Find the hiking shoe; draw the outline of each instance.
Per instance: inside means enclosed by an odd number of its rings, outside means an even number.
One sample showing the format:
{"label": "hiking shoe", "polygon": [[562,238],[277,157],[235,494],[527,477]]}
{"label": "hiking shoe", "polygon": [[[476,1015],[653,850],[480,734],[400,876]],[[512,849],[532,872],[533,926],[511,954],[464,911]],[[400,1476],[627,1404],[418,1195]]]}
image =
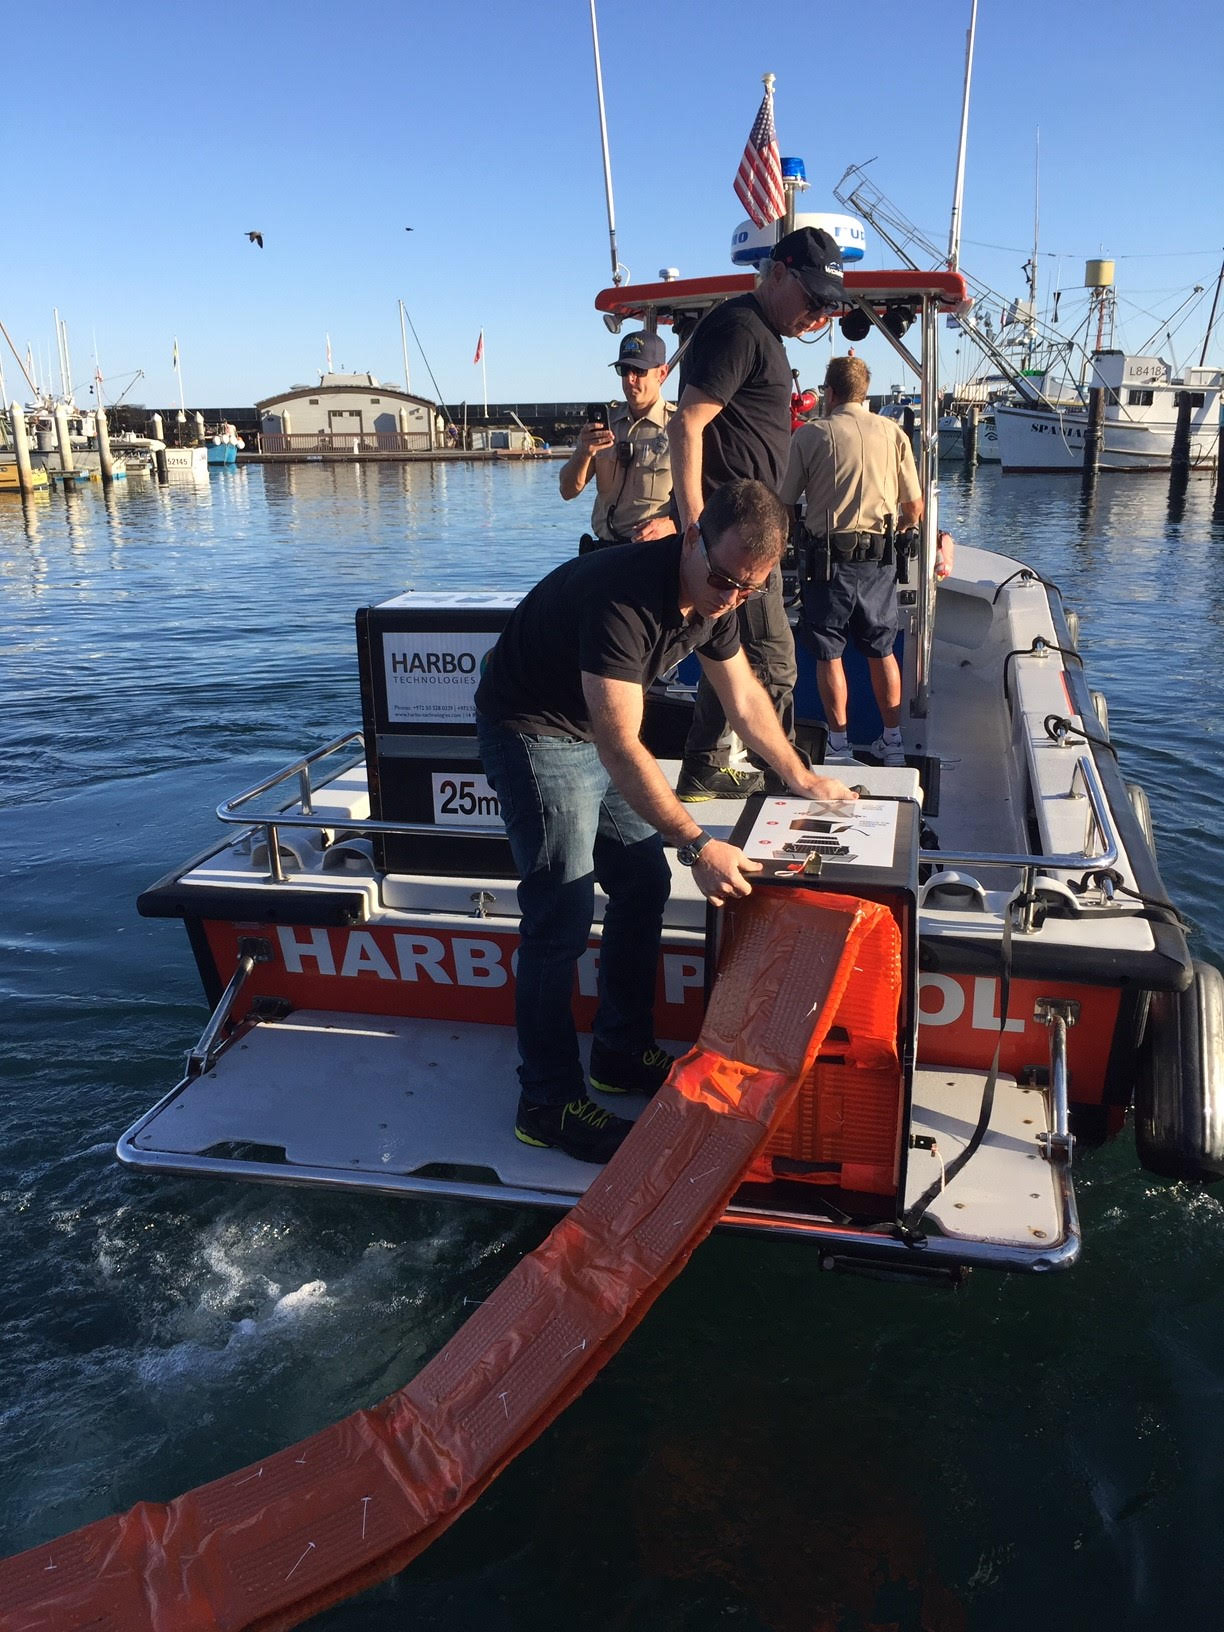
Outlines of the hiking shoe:
{"label": "hiking shoe", "polygon": [[890,767],[904,767],[906,763],[904,747],[902,743],[890,743],[881,735],[871,745],[870,752],[882,765]]}
{"label": "hiking shoe", "polygon": [[592,1043],[589,1074],[592,1087],[604,1093],[653,1095],[666,1079],[674,1062],[674,1056],[653,1044],[638,1052],[623,1052],[611,1049],[594,1039]]}
{"label": "hiking shoe", "polygon": [[851,747],[848,743],[844,748],[826,747],[822,762],[823,765],[857,765],[861,763],[855,755]]}
{"label": "hiking shoe", "polygon": [[703,766],[694,771],[682,766],[676,789],[678,799],[683,802],[700,802],[717,799],[743,800],[761,791],[764,785],[762,773],[754,769],[741,770],[730,767]]}
{"label": "hiking shoe", "polygon": [[514,1131],[516,1139],[535,1148],[556,1148],[577,1159],[595,1163],[605,1163],[612,1157],[633,1125],[631,1121],[617,1117],[603,1109],[588,1097],[584,1096],[563,1105],[535,1105],[520,1098]]}

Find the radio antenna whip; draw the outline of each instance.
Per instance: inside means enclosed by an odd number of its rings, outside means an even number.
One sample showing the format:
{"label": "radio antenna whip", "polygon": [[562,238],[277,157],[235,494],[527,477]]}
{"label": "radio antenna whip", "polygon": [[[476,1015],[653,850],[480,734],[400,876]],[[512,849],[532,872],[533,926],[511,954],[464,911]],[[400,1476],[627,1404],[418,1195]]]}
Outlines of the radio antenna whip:
{"label": "radio antenna whip", "polygon": [[952,209],[951,213],[947,262],[949,269],[958,270],[961,234],[961,218],[970,99],[970,88],[972,72],[977,11],[977,0],[972,0],[969,26],[967,33],[961,120]]}
{"label": "radio antenna whip", "polygon": [[621,266],[618,256],[610,160],[596,13],[596,0],[590,0],[590,14],[598,108],[602,150],[613,284],[618,286],[627,279],[627,270]]}

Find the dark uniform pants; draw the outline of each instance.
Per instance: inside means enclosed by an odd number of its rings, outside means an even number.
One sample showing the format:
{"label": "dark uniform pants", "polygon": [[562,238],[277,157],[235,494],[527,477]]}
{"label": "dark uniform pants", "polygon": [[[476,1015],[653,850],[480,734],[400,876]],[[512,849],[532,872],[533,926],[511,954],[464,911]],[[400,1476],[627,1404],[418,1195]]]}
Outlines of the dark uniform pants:
{"label": "dark uniform pants", "polygon": [[[794,641],[783,598],[781,567],[774,567],[766,593],[742,603],[738,611],[741,643],[751,667],[768,692],[786,736],[794,742],[794,708],[793,693],[797,678]],[[684,762],[688,768],[727,766],[731,733],[719,699],[703,673],[698,688],[693,720],[685,745]]]}

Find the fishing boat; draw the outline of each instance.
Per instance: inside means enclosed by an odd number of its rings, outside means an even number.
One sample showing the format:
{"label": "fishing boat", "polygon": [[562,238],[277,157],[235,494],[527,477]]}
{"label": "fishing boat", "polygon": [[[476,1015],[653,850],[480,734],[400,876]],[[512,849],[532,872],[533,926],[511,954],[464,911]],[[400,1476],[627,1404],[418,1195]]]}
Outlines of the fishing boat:
{"label": "fishing boat", "polygon": [[[722,1225],[809,1242],[817,1264],[948,1274],[979,1266],[1037,1272],[1069,1266],[1080,1252],[1072,1155],[1118,1133],[1133,1104],[1141,1159],[1155,1171],[1208,1180],[1224,1174],[1221,976],[1190,958],[1184,928],[1160,881],[1143,792],[1127,784],[1076,649],[1076,622],[1054,587],[1018,559],[962,544],[952,574],[934,586],[938,499],[934,378],[919,402],[919,470],[929,499],[919,555],[902,590],[907,767],[860,766],[861,803],[827,811],[795,798],[702,806],[708,830],[740,841],[780,882],[886,901],[898,929],[903,988],[878,1074],[836,1049],[805,1078],[794,1111],[755,1159],[722,1214]],[[356,613],[361,728],[302,756],[219,807],[227,837],[144,892],[140,912],[183,919],[212,1012],[181,1080],[119,1139],[119,1159],[143,1170],[568,1209],[598,1171],[555,1151],[529,1149],[513,1140],[516,886],[495,798],[476,757],[472,697],[482,663],[516,598],[495,592],[432,598],[411,592]],[[701,1036],[727,918],[708,913],[687,869],[676,867],[658,972],[659,1035],[683,1053]],[[847,271],[847,294],[888,335],[903,307],[924,337],[916,370],[930,370],[937,316],[966,300],[959,274]],[[718,301],[752,288],[749,274],[603,290],[595,305],[611,321],[685,327]],[[682,741],[692,692],[675,679],[649,698],[646,738],[666,765]],[[574,996],[583,1024],[593,1012],[600,930],[597,922]],[[853,740],[876,734],[864,676],[854,677]],[[799,711],[816,714],[815,670],[800,642]]]}
{"label": "fishing boat", "polygon": [[[1195,467],[1214,468],[1224,370],[1209,366],[1189,367],[1177,378],[1165,358],[1106,350],[1094,354],[1091,384],[1104,390],[1100,469],[1112,471],[1169,471],[1180,399],[1187,394],[1190,400],[1190,463]],[[999,453],[1005,472],[1076,471],[1082,469],[1088,430],[1088,411],[1081,406],[997,405],[995,411]]]}

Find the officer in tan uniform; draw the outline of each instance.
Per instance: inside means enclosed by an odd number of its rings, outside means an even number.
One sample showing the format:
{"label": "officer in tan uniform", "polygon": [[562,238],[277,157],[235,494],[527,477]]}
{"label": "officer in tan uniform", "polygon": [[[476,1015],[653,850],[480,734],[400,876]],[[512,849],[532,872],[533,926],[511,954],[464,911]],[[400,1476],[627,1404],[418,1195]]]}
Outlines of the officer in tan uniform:
{"label": "officer in tan uniform", "polygon": [[899,620],[894,552],[900,537],[919,525],[924,503],[910,444],[899,424],[871,413],[866,401],[870,373],[861,358],[846,356],[830,361],[824,381],[825,417],[800,427],[793,437],[788,467],[778,496],[796,511],[800,495],[805,496],[803,598],[804,624],[818,660],[818,683],[830,734],[826,762],[854,763],[847,732],[847,689],[842,657],[848,637],[868,656],[871,683],[885,729],[870,751],[887,766],[905,764],[900,725],[902,690],[900,670],[893,651]]}
{"label": "officer in tan uniform", "polygon": [[582,549],[598,548],[608,544],[656,540],[674,536],[677,529],[668,512],[672,487],[667,424],[673,409],[659,394],[668,373],[664,341],[656,334],[639,331],[623,336],[614,366],[621,379],[626,401],[612,408],[607,429],[591,422],[582,428],[573,454],[560,471],[560,495],[567,501],[580,495],[595,475],[596,497],[592,517],[593,540],[584,539]]}

